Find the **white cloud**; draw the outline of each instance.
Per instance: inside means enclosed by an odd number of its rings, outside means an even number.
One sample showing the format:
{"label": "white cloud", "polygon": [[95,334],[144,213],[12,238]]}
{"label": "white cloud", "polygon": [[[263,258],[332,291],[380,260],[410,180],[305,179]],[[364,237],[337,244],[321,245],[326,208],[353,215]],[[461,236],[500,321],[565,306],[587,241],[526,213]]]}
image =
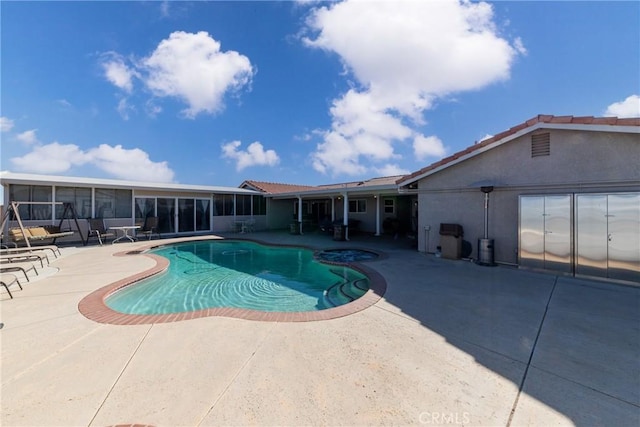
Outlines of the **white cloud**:
{"label": "white cloud", "polygon": [[421,161],[429,157],[442,157],[446,154],[446,150],[441,140],[436,136],[430,136],[426,137],[423,135],[417,135],[414,139],[413,144],[414,154],[417,159]]}
{"label": "white cloud", "polygon": [[[254,71],[250,61],[247,57],[235,51],[221,51],[221,44],[206,32],[191,33],[180,31],[170,33],[169,38],[162,40],[151,54],[139,60],[131,60],[128,66],[123,56],[115,52],[104,53],[102,64],[107,80],[129,94],[133,93],[134,79],[139,79],[155,97],[174,97],[188,105],[182,112],[186,117],[193,118],[201,113],[215,114],[224,108],[224,95],[250,86]],[[150,110],[157,115],[158,110]]]}
{"label": "white cloud", "polygon": [[265,151],[263,145],[259,142],[253,142],[248,146],[246,151],[239,150],[241,143],[240,141],[232,141],[222,146],[223,157],[231,159],[236,161],[236,170],[240,171],[248,167],[257,165],[268,166],[274,166],[278,164],[280,160],[276,152],[270,149]]}
{"label": "white cloud", "polygon": [[130,116],[129,115],[130,112],[135,112],[135,107],[129,104],[128,99],[126,98],[121,98],[116,109],[120,115],[123,120],[129,120]]}
{"label": "white cloud", "polygon": [[31,129],[33,130],[28,130],[21,133],[16,136],[17,139],[23,143],[27,145],[32,145],[38,142],[36,135],[36,133],[37,129]]}
{"label": "white cloud", "polygon": [[158,114],[162,112],[162,107],[159,106],[155,104],[153,100],[148,100],[145,104],[145,110],[148,116],[152,118],[155,118]]}
{"label": "white cloud", "polygon": [[165,182],[173,182],[174,173],[168,166],[167,162],[152,162],[147,153],[139,149],[124,149],[120,144],[113,147],[106,144],[84,151],[75,144],[62,144],[55,142],[50,144],[37,146],[29,153],[21,157],[15,157],[10,160],[18,170],[27,172],[48,174],[63,173],[69,171],[72,167],[91,164],[117,178],[140,181]]}
{"label": "white cloud", "polygon": [[405,175],[410,173],[410,171],[404,168],[403,168],[396,164],[386,164],[385,166],[379,167],[374,168],[375,173],[380,176],[392,176]]}
{"label": "white cloud", "polygon": [[30,172],[47,174],[60,173],[67,171],[74,165],[81,165],[85,163],[89,160],[88,156],[77,145],[71,144],[62,144],[55,142],[50,144],[35,147],[32,151],[24,156],[11,159],[12,163],[20,170]]}
{"label": "white cloud", "polygon": [[151,161],[148,154],[142,150],[138,149],[125,149],[120,145],[112,146],[105,144],[101,144],[100,146],[87,151],[90,161],[101,169],[119,178],[124,179],[140,181],[163,182],[172,182],[174,177],[174,173],[169,167],[167,162],[155,162]]}
{"label": "white cloud", "polygon": [[6,132],[10,131],[13,127],[14,125],[14,121],[6,117],[0,117],[0,131],[2,132]]}
{"label": "white cloud", "polygon": [[113,52],[109,52],[103,55],[103,59],[102,66],[105,73],[105,77],[114,85],[128,93],[131,93],[133,89],[133,78],[138,76],[136,70],[131,68],[125,64],[125,59],[117,53]]}
{"label": "white cloud", "polygon": [[160,3],[160,12],[162,17],[169,17],[170,14],[169,11],[170,6],[169,1],[165,0]]}
{"label": "white cloud", "polygon": [[631,117],[640,117],[640,96],[636,95],[631,95],[624,100],[619,102],[614,103],[608,106],[605,113],[605,116],[615,116],[620,118]]}
{"label": "white cloud", "polygon": [[[361,87],[352,89],[335,101],[331,113],[333,122],[331,129],[325,132],[323,141],[312,156],[314,167],[322,172],[361,174],[368,166],[379,159],[373,153],[384,152],[394,157],[393,143],[419,135],[415,128],[424,123],[424,112],[432,107],[434,100],[456,92],[479,89],[497,81],[508,79],[511,66],[518,54],[524,54],[526,50],[521,40],[517,39],[512,43],[500,37],[494,24],[492,7],[486,3],[459,2],[454,0],[393,2],[387,1],[365,2],[348,0],[312,9],[307,22],[307,32],[314,35],[302,39],[306,45],[338,54],[347,70],[354,76]],[[387,135],[379,133],[380,126],[369,127],[372,116],[394,127]],[[347,152],[347,160],[334,152]],[[344,104],[349,108],[339,109]]]}
{"label": "white cloud", "polygon": [[57,103],[64,108],[72,108],[73,106],[68,100],[64,99],[59,99],[58,98]]}
{"label": "white cloud", "polygon": [[385,161],[396,156],[393,149],[392,142],[405,139],[411,135],[411,129],[404,125],[400,119],[384,112],[381,106],[376,104],[376,99],[369,93],[350,90],[340,99],[335,100],[331,109],[332,123],[332,129],[322,132],[323,142],[318,144],[316,152],[312,154],[312,163],[315,169],[324,173],[330,172],[334,175],[342,174],[351,175],[360,175],[366,172],[366,168],[360,165],[360,157],[364,157],[374,162]]}

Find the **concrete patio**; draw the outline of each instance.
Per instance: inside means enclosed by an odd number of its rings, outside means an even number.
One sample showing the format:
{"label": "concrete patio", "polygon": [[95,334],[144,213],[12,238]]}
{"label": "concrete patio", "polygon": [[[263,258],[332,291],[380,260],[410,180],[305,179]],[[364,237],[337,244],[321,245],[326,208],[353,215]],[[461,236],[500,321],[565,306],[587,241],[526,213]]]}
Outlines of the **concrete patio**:
{"label": "concrete patio", "polygon": [[326,235],[310,234],[302,236],[258,232],[248,237],[275,243],[295,243],[315,247],[365,247],[382,251],[389,256],[366,264],[386,278],[387,292],[377,304],[357,313],[332,320],[299,323],[263,322],[221,317],[208,317],[172,323],[130,326],[99,324],[84,317],[77,309],[79,301],[94,290],[154,266],[154,260],[138,255],[113,257],[114,253],[146,246],[147,241],[103,246],[62,248],[63,253],[41,277],[15,290],[13,300],[1,293],[2,426],[104,426],[135,423],[159,426],[267,425],[471,425],[495,426],[546,425],[640,425],[640,288],[525,271],[503,266],[492,268],[420,254],[406,242],[380,237],[354,237],[351,242],[336,242]]}

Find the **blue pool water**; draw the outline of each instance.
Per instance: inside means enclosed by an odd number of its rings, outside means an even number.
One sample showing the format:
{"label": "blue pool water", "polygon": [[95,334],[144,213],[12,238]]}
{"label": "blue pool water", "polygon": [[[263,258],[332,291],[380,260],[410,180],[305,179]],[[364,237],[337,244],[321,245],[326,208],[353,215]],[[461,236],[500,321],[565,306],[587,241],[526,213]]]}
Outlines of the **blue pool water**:
{"label": "blue pool water", "polygon": [[105,302],[111,308],[117,311],[130,314],[160,314],[184,312],[217,307],[232,307],[266,311],[292,312],[321,310],[348,303],[365,294],[369,287],[369,281],[365,275],[351,268],[324,264],[314,259],[313,251],[304,248],[268,246],[246,241],[215,240],[185,243],[161,247],[151,252],[169,259],[170,265],[166,272],[129,286],[108,297]]}
{"label": "blue pool water", "polygon": [[370,261],[375,259],[379,256],[377,253],[360,249],[344,249],[329,249],[318,252],[315,257],[325,261],[349,263],[347,262],[353,262]]}

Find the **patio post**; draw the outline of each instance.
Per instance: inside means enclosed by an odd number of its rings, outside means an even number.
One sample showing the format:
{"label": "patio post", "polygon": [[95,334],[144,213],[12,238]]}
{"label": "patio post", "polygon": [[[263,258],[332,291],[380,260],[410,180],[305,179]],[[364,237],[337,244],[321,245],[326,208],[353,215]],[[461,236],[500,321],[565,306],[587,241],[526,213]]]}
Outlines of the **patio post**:
{"label": "patio post", "polygon": [[377,193],[374,197],[376,201],[376,231],[375,236],[380,236],[380,195],[378,194]]}
{"label": "patio post", "polygon": [[344,199],[343,206],[343,224],[345,231],[345,241],[349,241],[348,234],[348,211],[349,207],[348,194],[346,191],[343,194]]}
{"label": "patio post", "polygon": [[298,216],[299,234],[301,235],[303,234],[302,219],[302,199],[301,195],[298,195]]}

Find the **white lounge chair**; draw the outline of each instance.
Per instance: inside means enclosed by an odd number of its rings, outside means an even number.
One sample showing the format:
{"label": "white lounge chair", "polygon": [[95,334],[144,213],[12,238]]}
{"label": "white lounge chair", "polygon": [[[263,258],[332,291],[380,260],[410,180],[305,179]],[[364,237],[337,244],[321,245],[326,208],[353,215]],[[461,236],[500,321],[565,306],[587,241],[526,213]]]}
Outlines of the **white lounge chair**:
{"label": "white lounge chair", "polygon": [[17,263],[19,262],[12,263],[0,260],[0,273],[14,272],[21,271],[27,281],[30,281],[28,274],[29,271],[33,271],[37,275],[39,274],[34,264],[29,262],[23,262]]}
{"label": "white lounge chair", "polygon": [[18,279],[15,275],[7,273],[2,273],[4,274],[0,274],[0,286],[3,286],[7,291],[11,299],[13,299],[13,296],[9,288],[11,286],[15,284],[17,284],[21,290],[23,289]]}

